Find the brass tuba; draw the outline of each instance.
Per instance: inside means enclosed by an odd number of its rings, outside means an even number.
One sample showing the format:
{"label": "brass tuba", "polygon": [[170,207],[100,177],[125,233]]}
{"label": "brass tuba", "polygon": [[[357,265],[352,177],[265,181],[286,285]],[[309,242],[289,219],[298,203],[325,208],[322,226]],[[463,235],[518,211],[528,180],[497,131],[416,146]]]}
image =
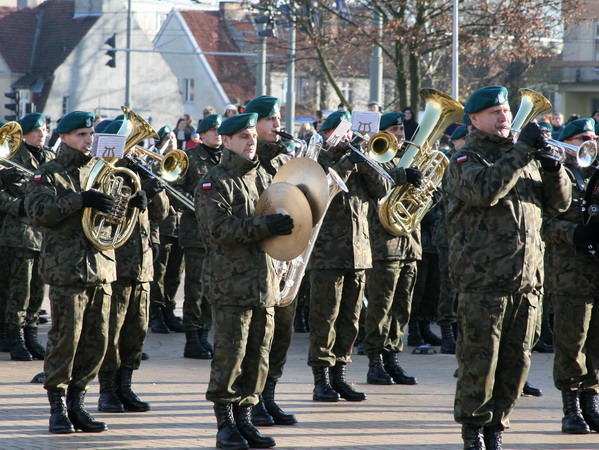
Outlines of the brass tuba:
{"label": "brass tuba", "polygon": [[[89,207],[85,208],[83,212],[82,224],[85,235],[98,249],[105,250],[117,248],[125,243],[131,235],[135,228],[139,212],[137,208],[128,207],[129,200],[134,193],[141,189],[141,183],[137,174],[129,169],[122,167],[114,167],[119,158],[97,158],[97,162],[93,166],[88,177],[83,190],[95,189],[115,197],[115,203],[111,211],[107,214]],[[125,154],[139,142],[147,138],[159,139],[157,133],[146,121],[127,107],[122,107],[126,120],[130,121],[133,127],[126,140],[125,149]]]}
{"label": "brass tuba", "polygon": [[423,182],[419,189],[409,184],[394,187],[379,203],[379,218],[384,228],[392,235],[407,235],[414,231],[433,203],[433,194],[441,182],[445,170],[449,162],[447,158],[442,152],[432,150],[432,146],[440,136],[444,129],[452,123],[461,121],[463,117],[463,106],[449,96],[436,90],[427,88],[420,91],[420,97],[426,106],[423,118],[407,150],[398,163],[398,167],[413,167],[421,171],[423,175]]}
{"label": "brass tuba", "polygon": [[22,140],[22,129],[19,123],[14,121],[8,122],[0,128],[0,163],[5,166],[8,165],[16,168],[20,171],[30,176],[34,174],[32,171],[10,160],[20,147]]}

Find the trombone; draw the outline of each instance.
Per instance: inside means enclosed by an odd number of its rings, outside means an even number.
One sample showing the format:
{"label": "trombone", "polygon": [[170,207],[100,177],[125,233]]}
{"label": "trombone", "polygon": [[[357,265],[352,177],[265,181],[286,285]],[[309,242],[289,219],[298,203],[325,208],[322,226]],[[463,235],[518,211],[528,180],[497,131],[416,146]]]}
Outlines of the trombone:
{"label": "trombone", "polygon": [[[380,166],[377,162],[370,158],[363,152],[353,145],[349,140],[348,145],[350,149],[362,157],[367,164],[372,168],[383,178],[393,185],[395,185],[395,182],[392,177],[388,174],[386,170]],[[365,137],[359,133],[355,132],[356,135],[362,139]]]}
{"label": "trombone", "polygon": [[146,149],[136,144],[132,151],[144,154],[160,162],[160,176],[164,181],[173,182],[184,176],[189,166],[189,159],[187,155],[184,151],[178,149],[172,150],[165,155],[164,156],[159,153]]}
{"label": "trombone", "polygon": [[370,137],[364,136],[357,132],[353,132],[366,141],[367,143],[367,149],[372,159],[377,162],[382,164],[392,160],[396,155],[403,144],[407,144],[412,145],[420,149],[420,146],[411,141],[403,139],[404,140],[398,140],[396,136],[386,131],[379,131]]}
{"label": "trombone", "polygon": [[34,175],[32,171],[10,160],[20,147],[22,140],[22,129],[19,123],[14,121],[7,122],[7,123],[0,128],[0,163],[5,166],[7,164],[30,176]]}

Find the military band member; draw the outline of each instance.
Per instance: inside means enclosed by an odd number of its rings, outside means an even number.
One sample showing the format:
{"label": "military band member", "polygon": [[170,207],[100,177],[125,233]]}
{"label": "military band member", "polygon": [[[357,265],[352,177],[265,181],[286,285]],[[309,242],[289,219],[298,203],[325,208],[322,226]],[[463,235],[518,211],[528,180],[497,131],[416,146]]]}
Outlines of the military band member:
{"label": "military band member", "polygon": [[[275,320],[273,341],[269,356],[269,370],[264,389],[259,402],[252,410],[252,420],[255,425],[291,425],[297,423],[296,417],[282,410],[275,401],[275,395],[276,385],[282,375],[293,333],[293,323],[296,306],[295,300],[288,305],[284,306],[274,306]],[[260,96],[250,101],[246,106],[245,113],[255,113],[259,116],[256,124],[257,140],[257,155],[262,167],[274,176],[281,165],[290,160],[291,156],[287,154],[287,148],[282,142],[277,132],[280,131],[280,99],[270,96]]]}
{"label": "military band member", "polygon": [[211,373],[206,398],[213,402],[218,425],[216,446],[241,448],[254,447],[267,448],[275,446],[274,439],[261,435],[254,427],[250,419],[250,408],[257,403],[268,373],[268,355],[273,337],[274,317],[274,306],[280,294],[273,260],[260,249],[259,242],[268,236],[289,234],[293,226],[293,220],[286,215],[255,216],[255,205],[260,195],[271,183],[271,177],[261,166],[256,155],[256,129],[257,113],[245,113],[226,118],[217,130],[223,137],[224,146],[221,162],[204,176],[197,188],[195,198],[196,209],[203,212],[197,215],[201,234],[206,237],[207,255],[204,263],[203,287],[213,308],[214,330],[214,351]]}
{"label": "military band member", "polygon": [[[44,296],[44,285],[38,268],[42,236],[41,228],[32,226],[25,213],[24,203],[25,187],[24,183],[11,183],[6,186],[0,194],[0,207],[6,214],[0,233],[0,245],[6,247],[6,258],[11,261],[8,267],[8,290],[6,315],[10,344],[11,360],[28,361],[34,359],[44,360],[45,349],[39,341],[37,331],[39,314]],[[11,159],[24,168],[34,171],[41,165],[53,159],[55,155],[50,149],[44,146],[47,135],[46,116],[40,113],[33,113],[25,116],[19,121],[23,132],[22,144]],[[15,171],[18,177],[18,168],[8,170]]]}
{"label": "military band member", "polygon": [[[572,434],[581,434],[599,430],[599,366],[599,342],[598,289],[597,274],[599,270],[598,260],[587,252],[588,245],[598,243],[599,225],[593,222],[582,225],[582,203],[584,198],[589,176],[596,168],[582,169],[573,158],[568,157],[565,166],[572,185],[573,199],[569,210],[557,217],[544,217],[543,236],[548,245],[546,263],[547,267],[546,292],[551,295],[554,307],[554,330],[553,343],[555,355],[553,373],[554,385],[561,391],[563,404],[562,432]],[[595,139],[594,120],[590,118],[574,120],[564,127],[559,138],[566,143],[578,147],[586,140]]]}
{"label": "military band member", "polygon": [[[313,400],[329,402],[338,401],[340,397],[350,401],[364,401],[367,395],[354,389],[346,382],[346,367],[351,361],[352,348],[358,333],[358,323],[366,282],[365,270],[371,268],[372,260],[368,228],[369,200],[384,196],[391,186],[367,164],[361,156],[351,151],[348,146],[352,134],[349,130],[342,142],[338,145],[321,150],[318,160],[325,170],[332,167],[344,181],[349,191],[337,195],[332,201],[325,217],[309,263],[310,289],[311,296],[309,317],[310,337],[308,365],[312,367],[314,378]],[[343,118],[350,119],[348,111],[336,111],[326,119],[320,130],[327,140]]]}
{"label": "military band member", "polygon": [[[95,162],[89,150],[93,140],[93,113],[75,111],[64,116],[57,128],[62,143],[56,158],[40,167],[26,186],[25,209],[33,225],[44,228],[40,262],[43,279],[49,286],[52,321],[44,364],[45,384],[51,407],[50,431],[54,433],[71,433],[78,429],[89,432],[101,432],[107,429],[106,423],[95,420],[85,409],[84,401],[87,385],[95,378],[103,359],[108,341],[108,319],[110,308],[111,284],[116,278],[114,250],[98,250],[85,235],[82,224],[83,209],[89,206],[108,214],[114,203],[114,197],[95,190],[81,191]],[[65,409],[64,399],[65,387],[67,404]]]}
{"label": "military band member", "polygon": [[[183,309],[183,324],[186,336],[186,342],[184,356],[189,358],[204,359],[212,359],[213,349],[208,339],[208,335],[212,325],[212,315],[210,306],[203,291],[202,281],[202,273],[206,250],[204,239],[199,232],[196,214],[192,211],[185,209],[182,214],[179,235],[179,244],[184,248],[185,258],[185,279],[184,284],[185,294]],[[189,165],[187,172],[175,185],[188,195],[192,196],[202,177],[212,168],[220,162],[222,140],[218,132],[218,128],[222,122],[222,116],[218,114],[212,114],[202,119],[198,124],[197,131],[200,135],[202,142],[188,151]]]}
{"label": "military band member", "polygon": [[[416,378],[408,375],[399,364],[398,357],[403,348],[402,338],[409,321],[412,297],[416,279],[417,268],[416,261],[421,258],[420,232],[419,228],[408,236],[395,236],[387,232],[381,224],[378,214],[378,201],[372,198],[369,209],[369,225],[372,256],[372,268],[367,271],[367,292],[368,304],[365,327],[364,349],[369,359],[369,365],[366,383],[388,385],[395,383],[411,385],[417,384]],[[417,169],[396,167],[396,162],[388,162],[384,168],[391,174],[398,185],[409,183],[419,187],[422,182],[422,174]],[[400,112],[390,112],[382,115],[380,121],[380,130],[390,133],[396,137],[399,142],[405,140],[403,121],[405,115]]]}
{"label": "military band member", "polygon": [[[126,242],[115,250],[117,273],[117,279],[112,284],[112,293],[109,322],[109,336],[107,350],[98,375],[100,386],[100,395],[98,403],[98,410],[104,412],[121,412],[125,411],[144,412],[150,409],[149,403],[141,401],[131,388],[132,373],[139,368],[142,356],[143,345],[147,334],[150,282],[153,278],[153,260],[150,231],[150,220],[159,222],[167,216],[169,204],[162,183],[153,177],[142,181],[142,188],[133,195],[128,204],[128,208],[135,208],[139,210],[137,222],[131,235]],[[123,120],[114,120],[103,132],[109,134],[115,134],[122,128]]]}
{"label": "military band member", "polygon": [[566,173],[559,163],[546,158],[534,159],[535,152],[545,144],[541,128],[535,123],[526,124],[515,144],[510,130],[512,119],[506,88],[499,86],[489,86],[474,92],[465,104],[465,112],[469,114],[473,128],[461,150],[452,155],[444,182],[444,191],[447,196],[447,222],[450,241],[450,275],[458,293],[458,321],[459,331],[456,355],[459,367],[454,409],[455,420],[462,425],[463,448],[501,448],[503,430],[509,426],[509,415],[522,391],[530,364],[530,353],[535,341],[538,310],[543,280],[543,245],[540,234],[543,213],[553,216],[567,211],[571,198],[571,188]]}

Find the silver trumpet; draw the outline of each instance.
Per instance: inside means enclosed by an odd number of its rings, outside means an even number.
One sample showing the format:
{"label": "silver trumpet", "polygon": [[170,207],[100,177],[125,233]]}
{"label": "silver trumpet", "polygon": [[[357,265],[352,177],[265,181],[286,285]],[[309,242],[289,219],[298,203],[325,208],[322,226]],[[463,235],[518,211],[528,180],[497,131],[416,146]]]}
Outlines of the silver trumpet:
{"label": "silver trumpet", "polygon": [[284,139],[293,141],[300,145],[300,148],[296,153],[295,157],[305,156],[307,145],[305,141],[301,139],[295,137],[288,133],[283,130],[280,130],[275,132],[279,136]]}

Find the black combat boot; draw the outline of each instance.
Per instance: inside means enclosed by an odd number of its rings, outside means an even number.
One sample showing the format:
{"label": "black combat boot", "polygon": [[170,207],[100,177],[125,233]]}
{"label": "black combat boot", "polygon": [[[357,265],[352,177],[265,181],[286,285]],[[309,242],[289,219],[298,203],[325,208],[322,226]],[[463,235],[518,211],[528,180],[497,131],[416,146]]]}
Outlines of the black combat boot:
{"label": "black combat boot", "polygon": [[233,404],[233,411],[237,428],[239,432],[248,443],[251,448],[270,448],[275,447],[276,443],[272,437],[261,435],[259,431],[255,428],[250,419],[250,414],[251,406],[240,406],[237,404]]}
{"label": "black combat boot", "polygon": [[77,430],[81,430],[85,432],[102,432],[108,430],[106,423],[100,421],[96,421],[86,410],[84,404],[85,390],[69,387],[67,391],[67,409],[68,417],[76,431]]}
{"label": "black combat boot", "polygon": [[170,331],[183,333],[184,329],[181,320],[175,315],[173,310],[168,308],[163,308],[162,313],[164,320],[164,322]]}
{"label": "black combat boot", "polygon": [[123,406],[126,411],[137,412],[145,412],[150,410],[150,404],[146,402],[141,401],[137,395],[131,390],[131,385],[133,369],[122,367],[118,370],[116,378],[117,386],[116,393]]}
{"label": "black combat boot", "polygon": [[117,373],[112,371],[110,372],[100,371],[98,374],[98,379],[100,387],[100,394],[98,402],[98,411],[102,412],[117,413],[124,412],[125,410],[116,392],[117,390],[116,379]]}
{"label": "black combat boot", "polygon": [[152,305],[150,308],[150,318],[149,327],[153,333],[165,334],[169,334],[169,329],[166,324],[164,318],[162,308],[158,305]]}
{"label": "black combat boot", "polygon": [[456,343],[453,331],[451,324],[446,325],[441,325],[442,341],[441,346],[441,350],[440,348],[442,354],[455,354],[456,350]]}
{"label": "black combat boot", "polygon": [[553,353],[554,351],[553,346],[548,344],[545,342],[540,338],[539,338],[532,350],[533,351],[540,353]]}
{"label": "black combat boot", "polygon": [[500,424],[485,426],[483,432],[485,445],[487,450],[502,450],[502,439],[504,427]]}
{"label": "black combat boot", "polygon": [[75,433],[75,430],[67,415],[67,409],[64,400],[65,393],[63,389],[56,389],[52,390],[48,390],[47,393],[51,409],[51,415],[49,421],[49,432],[57,434],[66,434]]}
{"label": "black combat boot", "polygon": [[462,430],[461,432],[464,445],[464,450],[484,450],[486,449],[483,432],[483,427],[475,425],[469,424],[462,424]]}
{"label": "black combat boot", "polygon": [[22,327],[10,327],[9,332],[10,350],[11,360],[16,361],[32,361],[33,359],[31,353],[27,350],[24,338],[24,333]]}
{"label": "black combat boot", "polygon": [[307,321],[306,308],[302,305],[298,305],[294,319],[294,331],[297,333],[306,333],[310,330],[308,328]]}
{"label": "black combat boot", "polygon": [[390,385],[394,383],[391,377],[387,372],[383,366],[382,358],[380,354],[368,354],[369,364],[367,375],[367,384],[384,385]]}
{"label": "black combat boot", "polygon": [[405,371],[399,364],[398,360],[399,352],[387,352],[383,352],[383,357],[384,367],[387,372],[392,378],[394,382],[398,384],[409,385],[414,385],[418,384],[417,378],[412,376],[408,375]]}
{"label": "black combat boot", "polygon": [[408,346],[412,346],[417,347],[425,344],[425,343],[421,335],[419,322],[414,320],[409,322],[408,331],[408,336],[407,343],[408,341]]}
{"label": "black combat boot", "polygon": [[329,367],[317,366],[319,367],[312,367],[314,378],[313,401],[330,402],[337,402],[340,398],[339,394],[331,387],[329,376]]}
{"label": "black combat boot", "polygon": [[583,418],[588,425],[590,429],[594,431],[599,432],[599,395],[594,390],[590,389],[585,389],[580,394],[580,404]]}
{"label": "black combat boot", "polygon": [[293,414],[287,413],[281,409],[275,401],[275,393],[277,381],[270,378],[267,378],[262,396],[268,413],[274,419],[274,423],[278,425],[292,425],[298,423],[297,418]]}
{"label": "black combat boot", "polygon": [[38,327],[24,327],[24,338],[26,347],[34,359],[39,360],[43,360],[45,356],[45,348],[40,342],[38,336]]}
{"label": "black combat boot", "polygon": [[586,434],[590,433],[590,430],[582,415],[579,402],[579,391],[563,390],[562,393],[562,397],[564,417],[562,419],[562,432],[570,434]]}
{"label": "black combat boot", "polygon": [[213,356],[214,352],[213,348],[211,344],[208,339],[209,331],[210,330],[200,330],[198,331],[199,341],[200,343],[204,348],[206,350],[210,353],[211,357]]}
{"label": "black combat boot", "polygon": [[186,342],[184,350],[184,357],[188,358],[199,359],[211,359],[212,357],[211,353],[200,343],[198,331],[194,330],[185,332],[186,338]]}
{"label": "black combat boot", "polygon": [[0,352],[9,352],[10,350],[10,343],[8,333],[8,324],[4,323],[0,323]]}
{"label": "black combat boot", "polygon": [[232,413],[232,404],[218,404],[214,403],[214,410],[217,421],[217,426],[218,430],[216,440],[216,448],[241,449],[248,449],[249,447],[248,443],[244,437],[240,433],[236,426]]}
{"label": "black combat boot", "polygon": [[348,401],[364,401],[368,397],[364,393],[356,391],[346,380],[346,364],[344,363],[337,362],[336,365],[330,368],[331,374],[331,386],[340,396],[342,398]]}
{"label": "black combat boot", "polygon": [[533,386],[527,381],[526,381],[524,386],[523,389],[522,395],[527,396],[532,396],[539,397],[543,395],[542,390]]}
{"label": "black combat boot", "polygon": [[420,331],[422,337],[425,342],[426,343],[432,346],[441,346],[442,342],[441,338],[434,333],[433,332],[430,327],[430,322],[426,320],[422,320],[424,321],[419,321]]}
{"label": "black combat boot", "polygon": [[251,408],[251,417],[252,423],[256,426],[271,426],[275,424],[273,417],[269,414],[264,403],[263,395],[259,395],[259,402]]}

